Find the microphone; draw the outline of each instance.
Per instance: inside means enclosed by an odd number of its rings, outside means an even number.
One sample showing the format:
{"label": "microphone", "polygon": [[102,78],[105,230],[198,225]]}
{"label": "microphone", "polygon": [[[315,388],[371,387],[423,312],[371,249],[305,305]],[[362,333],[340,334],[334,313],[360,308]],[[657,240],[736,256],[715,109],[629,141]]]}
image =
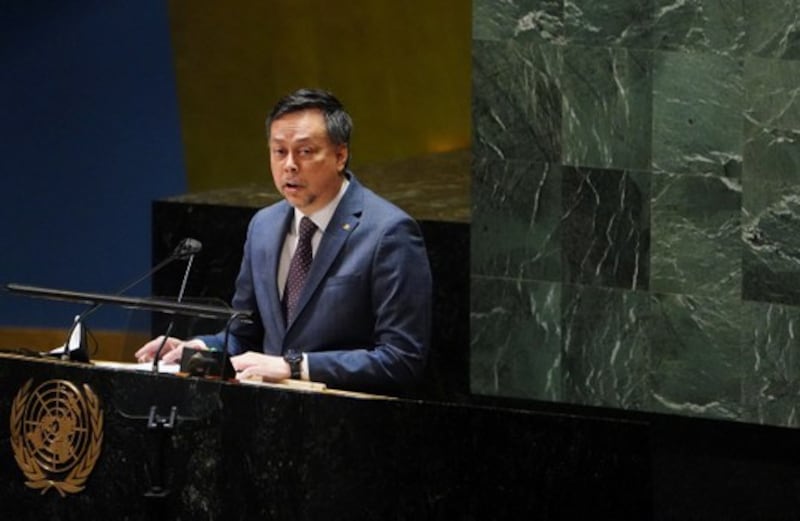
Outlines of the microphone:
{"label": "microphone", "polygon": [[[188,255],[188,261],[184,273],[182,282],[177,299],[177,303],[181,303],[185,290],[189,274],[191,269],[195,254],[200,251],[202,247],[199,241],[192,239],[185,239],[175,250],[182,249],[184,255]],[[174,326],[174,318],[171,318],[165,333],[154,355],[151,372],[158,374],[158,363],[164,347]]]}
{"label": "microphone", "polygon": [[[103,303],[95,303],[76,317],[68,333],[61,359],[65,360],[89,362],[86,346],[86,331],[82,323],[101,307]],[[202,250],[202,243],[192,238],[184,238],[167,257],[155,266],[146,271],[143,275],[116,292],[115,295],[119,296],[153,275],[174,261],[194,255]],[[70,346],[74,342],[78,343],[78,349],[71,350]]]}
{"label": "microphone", "polygon": [[184,238],[177,246],[171,255],[176,259],[180,259],[181,260],[186,259],[201,252],[202,250],[202,243],[196,239],[190,238]]}

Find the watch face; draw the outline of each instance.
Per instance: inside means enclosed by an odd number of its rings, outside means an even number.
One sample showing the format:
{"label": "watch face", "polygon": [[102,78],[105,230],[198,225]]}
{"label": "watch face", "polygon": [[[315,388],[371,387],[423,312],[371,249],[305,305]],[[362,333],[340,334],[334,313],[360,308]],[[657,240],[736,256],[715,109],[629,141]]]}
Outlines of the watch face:
{"label": "watch face", "polygon": [[303,358],[303,354],[293,351],[289,351],[284,356],[284,360],[289,364],[291,372],[291,378],[295,379],[299,379],[301,376],[301,365]]}
{"label": "watch face", "polygon": [[289,351],[284,356],[284,360],[291,365],[301,363],[303,358],[302,353],[297,352],[293,351]]}

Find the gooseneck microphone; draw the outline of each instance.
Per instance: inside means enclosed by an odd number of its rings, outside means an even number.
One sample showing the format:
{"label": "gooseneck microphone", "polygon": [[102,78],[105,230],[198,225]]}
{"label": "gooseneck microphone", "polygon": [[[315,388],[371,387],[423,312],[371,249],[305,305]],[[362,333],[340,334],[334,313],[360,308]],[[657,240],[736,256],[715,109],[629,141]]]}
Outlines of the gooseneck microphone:
{"label": "gooseneck microphone", "polygon": [[[61,359],[68,360],[88,362],[88,355],[85,348],[85,332],[82,326],[84,321],[101,307],[103,303],[95,303],[76,317],[68,333]],[[172,253],[155,266],[146,271],[143,275],[116,292],[115,296],[119,296],[153,275],[174,261],[189,258],[189,266],[193,257],[202,250],[202,244],[198,240],[191,238],[184,238],[175,248]],[[70,348],[70,343],[75,333],[80,326],[79,341],[79,347],[73,352]],[[184,276],[184,286],[186,281]]]}
{"label": "gooseneck microphone", "polygon": [[[179,292],[177,298],[177,303],[181,304],[185,290],[189,274],[191,269],[195,254],[200,252],[202,247],[200,242],[193,239],[186,239],[182,244],[186,243],[184,249],[188,255],[188,260]],[[174,326],[174,318],[171,318],[165,333],[154,355],[151,369],[153,373],[158,373],[158,363],[162,352]],[[189,243],[186,241],[194,241]]]}
{"label": "gooseneck microphone", "polygon": [[185,238],[178,244],[172,254],[171,253],[172,260],[180,259],[181,260],[200,253],[202,249],[202,243],[196,239],[190,238]]}

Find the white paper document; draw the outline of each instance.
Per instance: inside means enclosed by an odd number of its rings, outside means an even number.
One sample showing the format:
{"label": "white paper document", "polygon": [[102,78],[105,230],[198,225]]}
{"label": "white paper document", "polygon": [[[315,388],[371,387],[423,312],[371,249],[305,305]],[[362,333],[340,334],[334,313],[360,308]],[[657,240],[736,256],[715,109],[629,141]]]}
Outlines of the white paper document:
{"label": "white paper document", "polygon": [[[131,363],[125,362],[101,361],[95,361],[93,362],[96,366],[131,371],[141,371],[148,372],[152,371],[152,362],[144,362],[140,363],[132,362]],[[180,367],[179,364],[173,363],[164,363],[163,361],[159,361],[158,366],[158,373],[169,373],[174,374],[178,372]]]}

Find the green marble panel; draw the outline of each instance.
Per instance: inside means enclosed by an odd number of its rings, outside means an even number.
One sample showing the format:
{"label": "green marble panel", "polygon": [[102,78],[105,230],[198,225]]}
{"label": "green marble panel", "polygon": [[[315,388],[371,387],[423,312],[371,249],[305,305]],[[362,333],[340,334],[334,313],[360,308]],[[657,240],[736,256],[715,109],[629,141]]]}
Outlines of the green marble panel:
{"label": "green marble panel", "polygon": [[657,52],[654,57],[653,83],[654,87],[653,118],[656,123],[653,129],[653,170],[674,173],[698,173],[732,177],[737,173],[741,161],[743,93],[742,64],[735,59],[707,54],[685,54]]}
{"label": "green marble panel", "polygon": [[747,51],[757,56],[790,59],[800,59],[800,4],[795,0],[744,0],[744,15],[747,28]]}
{"label": "green marble panel", "polygon": [[800,304],[800,188],[800,130],[782,130],[765,128],[754,125],[747,125],[747,140],[744,153],[743,188],[743,229],[742,233],[743,251],[743,295],[745,299],[788,304]]}
{"label": "green marble panel", "polygon": [[715,295],[731,299],[739,298],[741,290],[741,186],[736,179],[712,176],[655,174],[651,181],[652,199],[651,203],[652,225],[651,230],[650,289],[657,292],[674,293],[688,293],[696,295]]}
{"label": "green marble panel", "polygon": [[743,389],[744,421],[765,424],[800,427],[800,344],[795,336],[800,329],[800,308],[760,303],[744,302],[742,309],[743,334],[745,379]]}
{"label": "green marble panel", "polygon": [[560,317],[560,284],[517,281],[494,278],[473,277],[471,288],[471,336],[470,385],[472,393],[531,399],[562,401],[560,349],[561,344]]}
{"label": "green marble panel", "polygon": [[655,0],[655,7],[653,31],[653,42],[656,49],[680,51],[685,52],[705,52],[713,54],[740,55],[745,51],[746,37],[743,0],[698,0],[677,2],[673,0]]}
{"label": "green marble panel", "polygon": [[586,0],[565,0],[565,32],[567,42],[571,44],[597,45],[647,49],[652,48],[652,25],[654,0],[622,0],[608,1]]}
{"label": "green marble panel", "polygon": [[800,320],[800,4],[797,0],[598,0],[473,0],[473,165],[471,247],[471,387],[476,393],[800,427],[800,344],[796,338]]}
{"label": "green marble panel", "polygon": [[562,130],[564,159],[563,163],[568,165],[623,169],[648,169],[651,163],[652,92],[650,56],[648,52],[609,48],[575,46],[564,47],[563,93],[564,97],[563,122]]}
{"label": "green marble panel", "polygon": [[472,274],[518,279],[533,279],[557,282],[561,280],[560,257],[561,181],[560,168],[551,164],[481,160],[475,162],[472,185],[471,270]]}
{"label": "green marble panel", "polygon": [[742,388],[743,382],[741,320],[741,300],[685,295],[654,295],[647,331],[650,337],[650,398],[646,408],[651,411],[734,420],[742,418]]}
{"label": "green marble panel", "polygon": [[563,323],[562,327],[564,390],[565,399],[571,403],[639,410],[644,407],[648,393],[648,336],[645,330],[648,323],[650,300],[648,293],[565,285],[562,290]]}
{"label": "green marble panel", "polygon": [[562,167],[562,203],[563,207],[561,247],[562,251],[562,281],[566,283],[634,289],[646,289],[649,278],[649,221],[650,173]]}
{"label": "green marble panel", "polygon": [[512,42],[487,42],[475,41],[473,45],[473,153],[475,157],[497,158],[508,160],[518,159],[540,162],[559,162],[561,155],[560,133],[561,125],[561,95],[558,81],[560,68],[560,50],[555,46]]}
{"label": "green marble panel", "polygon": [[791,200],[798,192],[797,188],[800,183],[800,129],[788,130],[769,128],[745,123],[746,141],[743,151],[744,159],[742,175],[742,183],[744,188],[743,207],[749,223],[754,224],[771,211],[781,212],[775,208]]}
{"label": "green marble panel", "polygon": [[744,76],[744,83],[747,94],[747,116],[749,120],[760,126],[781,129],[800,129],[800,61],[749,58],[745,61]]}
{"label": "green marble panel", "polygon": [[473,40],[487,40],[500,41],[510,39],[516,39],[523,41],[560,43],[563,39],[563,0],[473,0]]}

